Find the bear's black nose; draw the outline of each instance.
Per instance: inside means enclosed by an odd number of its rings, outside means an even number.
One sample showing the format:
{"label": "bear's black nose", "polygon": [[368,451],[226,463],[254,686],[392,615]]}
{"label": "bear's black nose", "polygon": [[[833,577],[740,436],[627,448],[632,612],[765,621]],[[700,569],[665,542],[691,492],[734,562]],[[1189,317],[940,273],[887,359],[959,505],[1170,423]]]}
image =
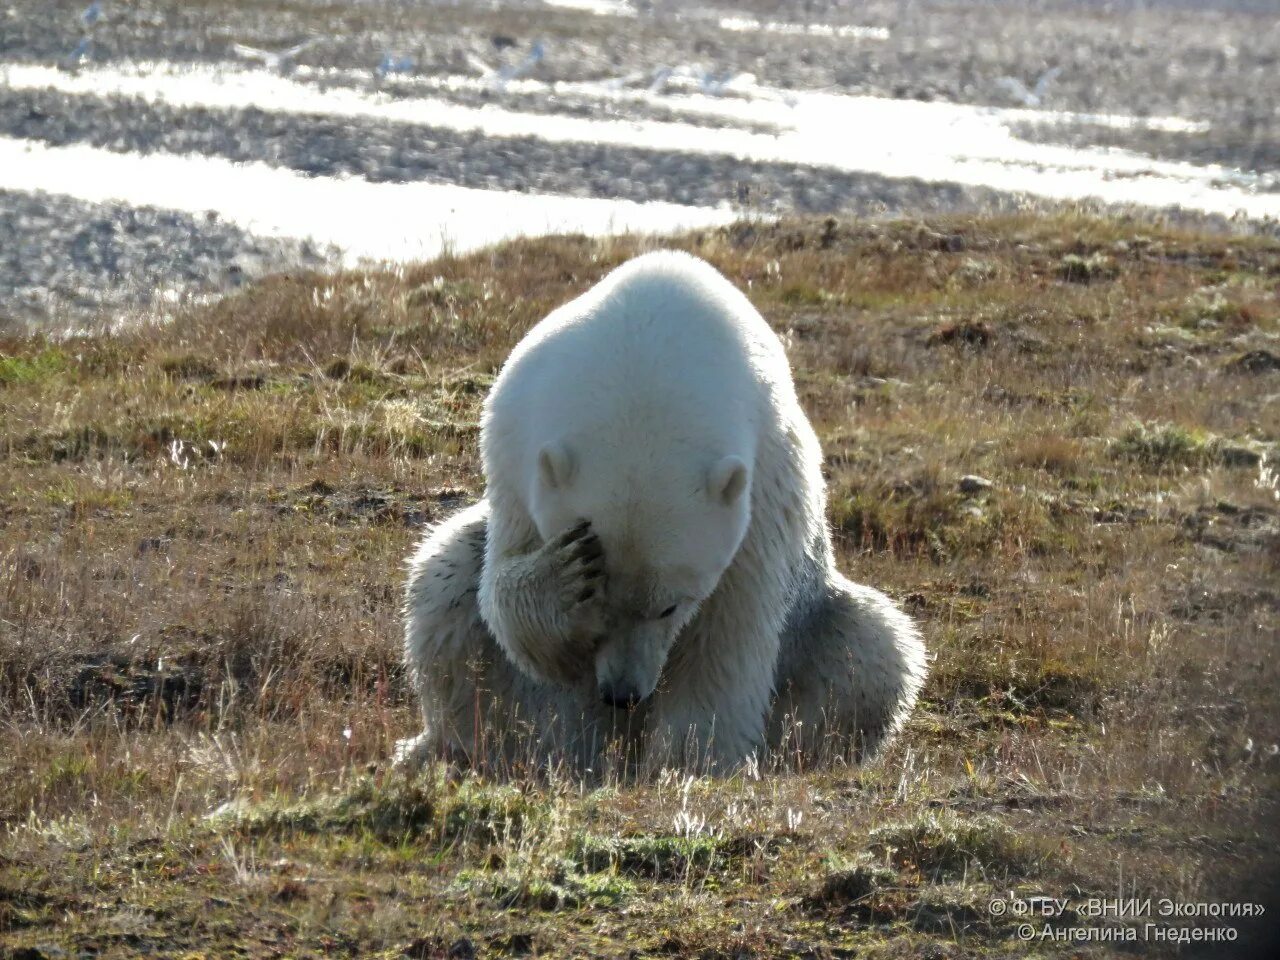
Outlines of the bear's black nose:
{"label": "bear's black nose", "polygon": [[635,689],[625,684],[610,683],[601,685],[599,692],[602,700],[605,704],[617,709],[631,710],[638,706],[644,699]]}

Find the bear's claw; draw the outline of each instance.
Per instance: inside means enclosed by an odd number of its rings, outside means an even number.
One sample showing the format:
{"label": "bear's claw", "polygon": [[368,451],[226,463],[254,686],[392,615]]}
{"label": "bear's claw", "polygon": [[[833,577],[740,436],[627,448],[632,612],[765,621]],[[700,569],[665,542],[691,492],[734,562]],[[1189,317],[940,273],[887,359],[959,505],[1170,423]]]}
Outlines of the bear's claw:
{"label": "bear's claw", "polygon": [[575,633],[581,635],[598,633],[603,627],[603,612],[600,608],[604,598],[606,571],[603,546],[599,538],[591,529],[590,521],[582,520],[554,539],[551,544],[554,551],[561,592],[566,611],[574,622]]}
{"label": "bear's claw", "polygon": [[582,519],[563,533],[556,540],[554,545],[558,548],[562,548],[567,547],[573,543],[587,536],[590,530],[590,520]]}

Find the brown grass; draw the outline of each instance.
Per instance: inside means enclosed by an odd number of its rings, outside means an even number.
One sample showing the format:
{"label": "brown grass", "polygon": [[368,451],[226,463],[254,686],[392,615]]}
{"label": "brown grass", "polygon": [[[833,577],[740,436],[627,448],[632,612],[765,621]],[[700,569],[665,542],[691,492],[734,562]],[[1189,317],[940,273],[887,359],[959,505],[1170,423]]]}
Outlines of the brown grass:
{"label": "brown grass", "polygon": [[[927,223],[745,225],[676,239],[744,287],[787,342],[803,401],[825,443],[833,523],[845,571],[896,596],[920,619],[937,662],[924,700],[906,733],[876,769],[587,787],[554,776],[507,785],[476,779],[397,782],[385,762],[416,721],[399,662],[401,564],[422,527],[482,493],[475,448],[478,407],[504,355],[535,320],[653,241],[548,238],[386,273],[277,277],[157,327],[61,342],[0,341],[0,866],[0,945],[112,955],[405,956],[498,955],[844,956],[1005,955],[1022,951],[1011,924],[986,910],[993,895],[1148,896],[1187,900],[1256,899],[1248,878],[1275,864],[1276,624],[1280,515],[1274,466],[1280,429],[1275,371],[1231,366],[1280,335],[1280,245],[1062,217]],[[1062,275],[1066,255],[1110,265],[1084,284]],[[1262,465],[1230,466],[1224,444],[1267,452]],[[992,488],[967,495],[956,484],[966,473],[987,477]],[[1070,942],[1042,942],[1043,955],[1073,954]]]}

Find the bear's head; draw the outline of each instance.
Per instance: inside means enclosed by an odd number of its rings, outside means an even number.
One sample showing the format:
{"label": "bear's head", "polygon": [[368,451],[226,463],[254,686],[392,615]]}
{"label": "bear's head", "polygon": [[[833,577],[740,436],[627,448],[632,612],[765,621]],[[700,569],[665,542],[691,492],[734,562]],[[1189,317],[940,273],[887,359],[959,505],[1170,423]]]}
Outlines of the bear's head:
{"label": "bear's head", "polygon": [[603,546],[606,569],[605,608],[606,633],[597,640],[595,671],[600,699],[616,707],[632,707],[646,700],[656,689],[672,646],[719,583],[740,548],[749,528],[751,472],[746,459],[736,454],[660,444],[661,451],[639,438],[621,448],[586,450],[559,441],[540,449],[532,506],[533,520],[545,540],[586,519]]}

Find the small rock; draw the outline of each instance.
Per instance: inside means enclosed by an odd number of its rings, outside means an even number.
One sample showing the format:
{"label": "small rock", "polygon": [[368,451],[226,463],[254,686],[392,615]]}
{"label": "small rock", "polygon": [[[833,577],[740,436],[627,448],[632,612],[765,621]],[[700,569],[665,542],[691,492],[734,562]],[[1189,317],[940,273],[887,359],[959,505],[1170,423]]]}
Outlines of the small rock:
{"label": "small rock", "polygon": [[476,954],[474,944],[468,939],[464,937],[457,940],[450,946],[447,955],[450,960],[475,960]]}
{"label": "small rock", "polygon": [[976,475],[966,475],[959,480],[958,488],[961,493],[971,495],[983,492],[991,489],[994,485],[991,481]]}

